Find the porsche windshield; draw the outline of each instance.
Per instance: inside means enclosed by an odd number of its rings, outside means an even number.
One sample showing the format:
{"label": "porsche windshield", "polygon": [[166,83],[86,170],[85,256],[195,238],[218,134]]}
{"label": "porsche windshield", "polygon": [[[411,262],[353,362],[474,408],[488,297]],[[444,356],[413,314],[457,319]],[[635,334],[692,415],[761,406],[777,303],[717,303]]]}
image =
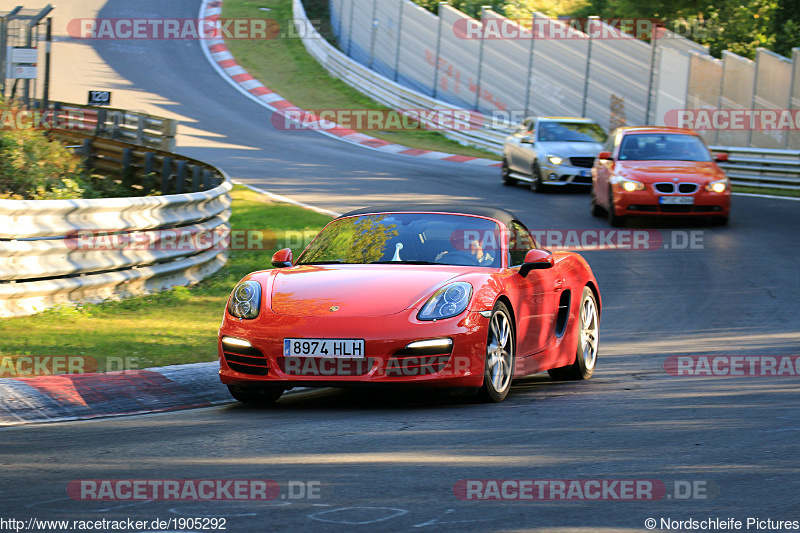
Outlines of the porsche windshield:
{"label": "porsche windshield", "polygon": [[710,153],[699,136],[683,134],[631,134],[624,137],[620,146],[618,160],[634,160],[632,161],[647,160],[693,161],[708,162],[712,160]]}
{"label": "porsche windshield", "polygon": [[461,215],[414,213],[392,213],[356,216],[338,219],[328,224],[297,260],[297,264],[403,264],[437,264],[493,267],[498,269],[501,265],[500,227],[496,222],[483,218]]}

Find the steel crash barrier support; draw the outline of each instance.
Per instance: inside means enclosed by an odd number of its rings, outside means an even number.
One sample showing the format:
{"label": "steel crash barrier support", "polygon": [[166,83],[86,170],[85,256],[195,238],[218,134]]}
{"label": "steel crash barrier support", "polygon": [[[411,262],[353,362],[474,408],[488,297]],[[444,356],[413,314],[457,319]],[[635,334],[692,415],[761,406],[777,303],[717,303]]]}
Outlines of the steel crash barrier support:
{"label": "steel crash barrier support", "polygon": [[[293,19],[306,50],[332,75],[369,97],[392,109],[400,110],[407,109],[436,111],[441,109],[466,112],[472,117],[470,126],[459,125],[457,129],[443,129],[441,133],[460,143],[477,147],[501,155],[504,140],[516,125],[498,123],[474,110],[470,111],[404,86],[349,57],[322,37],[308,18],[301,0],[293,0]],[[729,161],[720,165],[735,184],[756,186],[777,189],[800,190],[800,150],[791,150],[711,146],[712,151],[729,153]],[[417,55],[422,53],[421,49],[416,51]]]}
{"label": "steel crash barrier support", "polygon": [[226,238],[229,230],[231,181],[223,171],[197,160],[116,140],[95,137],[81,133],[58,131],[50,135],[81,150],[89,167],[117,174],[122,181],[142,194],[158,189],[163,195],[99,199],[53,200],[0,200],[0,317],[22,316],[35,313],[55,305],[122,297],[180,285],[194,284],[222,267],[227,259]]}

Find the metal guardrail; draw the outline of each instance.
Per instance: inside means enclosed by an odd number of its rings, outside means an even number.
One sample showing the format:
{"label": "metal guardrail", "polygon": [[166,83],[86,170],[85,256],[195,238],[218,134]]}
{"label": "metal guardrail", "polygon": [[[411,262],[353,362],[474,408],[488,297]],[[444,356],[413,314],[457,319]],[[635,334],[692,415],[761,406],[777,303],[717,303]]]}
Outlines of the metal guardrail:
{"label": "metal guardrail", "polygon": [[[195,283],[224,266],[228,251],[223,242],[229,230],[231,180],[220,170],[200,161],[161,151],[150,151],[119,141],[94,138],[73,132],[51,132],[69,143],[82,136],[81,148],[90,150],[89,163],[119,172],[133,182],[148,183],[146,162],[159,163],[162,173],[160,181],[173,194],[108,199],[46,200],[0,200],[0,317],[28,315],[59,304],[107,299]],[[196,192],[175,193],[176,189],[192,190]],[[203,239],[190,239],[202,233]]]}
{"label": "metal guardrail", "polygon": [[[301,0],[293,0],[293,17],[306,50],[332,75],[369,97],[393,109],[464,110],[453,105],[430,97],[394,82],[350,58],[325,40],[308,20]],[[749,148],[723,147],[713,146],[712,151],[729,153],[729,162],[720,165],[735,184],[784,189],[800,190],[800,151]],[[516,125],[510,124],[495,124],[487,119],[482,121],[478,112],[469,111],[475,117],[475,127],[467,130],[443,130],[443,134],[460,143],[478,147],[496,154],[501,154],[504,140]]]}
{"label": "metal guardrail", "polygon": [[101,137],[123,141],[138,145],[170,152],[174,151],[177,128],[177,121],[144,113],[112,108],[58,102],[54,102],[50,107],[70,129],[78,130],[96,137]]}
{"label": "metal guardrail", "polygon": [[728,162],[718,164],[726,173],[732,183],[737,184],[779,189],[794,190],[800,190],[800,150],[785,150],[754,148],[745,148],[712,146],[711,148],[714,152],[727,153],[729,158]]}

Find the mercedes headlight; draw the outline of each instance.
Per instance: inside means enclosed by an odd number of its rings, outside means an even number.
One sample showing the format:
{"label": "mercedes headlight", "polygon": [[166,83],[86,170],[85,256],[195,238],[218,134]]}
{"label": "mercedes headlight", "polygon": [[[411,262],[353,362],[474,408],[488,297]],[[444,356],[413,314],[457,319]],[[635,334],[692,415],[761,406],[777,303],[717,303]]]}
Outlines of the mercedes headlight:
{"label": "mercedes headlight", "polygon": [[434,320],[454,317],[463,312],[468,306],[472,293],[472,286],[466,282],[455,282],[441,288],[431,296],[418,314],[418,319],[423,320]]}
{"label": "mercedes headlight", "polygon": [[724,179],[710,183],[705,186],[705,190],[709,192],[722,193],[728,188],[727,181],[728,180]]}
{"label": "mercedes headlight", "polygon": [[261,287],[259,283],[255,281],[246,281],[238,284],[233,291],[228,306],[228,312],[233,316],[242,319],[253,319],[258,316],[261,302]]}
{"label": "mercedes headlight", "polygon": [[548,157],[549,162],[554,165],[561,165],[564,160],[565,159],[558,156],[550,155]]}

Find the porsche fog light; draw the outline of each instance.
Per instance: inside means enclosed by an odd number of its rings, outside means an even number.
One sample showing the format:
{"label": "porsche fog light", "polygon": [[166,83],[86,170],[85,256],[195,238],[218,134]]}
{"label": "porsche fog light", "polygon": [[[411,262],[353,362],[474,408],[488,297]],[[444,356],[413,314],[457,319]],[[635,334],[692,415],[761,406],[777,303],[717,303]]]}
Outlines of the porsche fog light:
{"label": "porsche fog light", "polygon": [[243,319],[253,319],[258,317],[261,300],[261,287],[259,283],[255,281],[248,281],[238,284],[234,289],[229,302],[228,311],[232,316]]}
{"label": "porsche fog light", "polygon": [[466,282],[455,282],[439,289],[431,296],[418,314],[419,320],[433,320],[453,317],[463,312],[468,306],[472,293],[472,286]]}

